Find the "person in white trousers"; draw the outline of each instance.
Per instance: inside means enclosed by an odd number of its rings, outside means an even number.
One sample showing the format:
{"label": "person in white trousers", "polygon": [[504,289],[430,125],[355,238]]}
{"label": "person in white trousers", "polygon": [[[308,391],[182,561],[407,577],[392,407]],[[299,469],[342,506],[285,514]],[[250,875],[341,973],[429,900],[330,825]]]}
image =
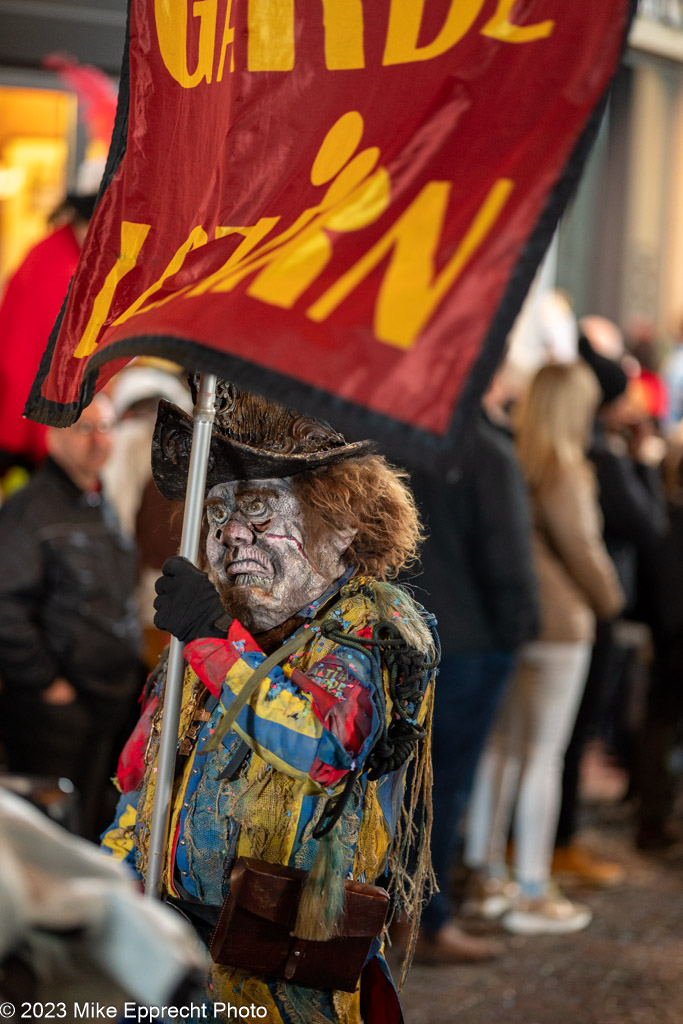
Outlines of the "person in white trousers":
{"label": "person in white trousers", "polygon": [[[523,649],[518,672],[505,697],[477,772],[468,821],[464,861],[475,871],[464,911],[486,917],[500,916],[505,929],[522,934],[575,932],[587,926],[592,917],[589,908],[566,900],[550,881],[550,868],[560,803],[563,755],[573,727],[587,673],[596,618],[610,619],[622,609],[624,597],[613,565],[603,544],[594,475],[585,455],[599,395],[597,379],[585,363],[544,366],[535,376],[520,414],[517,437],[520,460],[530,489],[534,519],[534,556],[541,597],[542,629],[539,638]],[[514,809],[514,884],[509,881],[506,866],[506,845]]]}

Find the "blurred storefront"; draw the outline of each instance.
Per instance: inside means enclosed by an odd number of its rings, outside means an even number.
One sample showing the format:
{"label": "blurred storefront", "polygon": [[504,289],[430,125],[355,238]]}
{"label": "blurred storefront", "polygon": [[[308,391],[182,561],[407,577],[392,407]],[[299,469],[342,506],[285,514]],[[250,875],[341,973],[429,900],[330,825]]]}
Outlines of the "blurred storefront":
{"label": "blurred storefront", "polygon": [[556,283],[568,292],[578,315],[594,313],[609,317],[630,332],[652,334],[663,339],[673,337],[683,317],[683,2],[679,0],[642,0],[629,40],[629,47],[614,86],[604,123],[578,192],[560,227],[556,263]]}
{"label": "blurred storefront", "polygon": [[77,113],[75,96],[55,89],[0,85],[0,281],[5,279],[17,266],[29,248],[45,234],[48,219],[62,199],[75,153]]}
{"label": "blurred storefront", "polygon": [[76,187],[79,167],[85,159],[105,155],[108,141],[98,139],[87,129],[93,101],[66,81],[63,75],[43,67],[47,54],[63,53],[81,64],[93,65],[111,77],[119,74],[125,34],[126,0],[70,0],[66,3],[55,0],[0,0],[0,288],[28,251],[49,229],[49,219],[68,189]]}

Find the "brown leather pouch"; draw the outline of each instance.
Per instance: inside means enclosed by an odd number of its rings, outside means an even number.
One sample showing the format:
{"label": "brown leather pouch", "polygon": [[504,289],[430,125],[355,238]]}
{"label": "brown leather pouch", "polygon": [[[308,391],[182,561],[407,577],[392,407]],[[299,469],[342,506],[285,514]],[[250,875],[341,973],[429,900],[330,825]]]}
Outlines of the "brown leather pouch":
{"label": "brown leather pouch", "polygon": [[210,942],[211,957],[218,964],[243,968],[254,974],[273,976],[295,984],[322,989],[355,990],[373,939],[382,931],[389,906],[389,895],[380,887],[352,881],[346,881],[344,908],[338,935],[327,941],[303,941],[292,934],[302,887],[307,875],[305,871],[249,858],[239,857],[230,875],[230,888]]}

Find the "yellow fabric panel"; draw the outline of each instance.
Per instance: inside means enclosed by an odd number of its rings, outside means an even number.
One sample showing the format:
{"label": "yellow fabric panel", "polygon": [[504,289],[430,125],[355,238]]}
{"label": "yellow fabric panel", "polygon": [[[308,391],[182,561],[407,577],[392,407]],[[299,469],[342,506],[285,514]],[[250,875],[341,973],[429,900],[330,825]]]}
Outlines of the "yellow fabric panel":
{"label": "yellow fabric panel", "polygon": [[[288,718],[296,718],[296,734],[318,739],[322,736],[323,728],[320,722],[312,712],[310,696],[302,692],[296,695],[284,689],[273,698],[268,698],[271,677],[266,677],[248,703],[257,716],[262,720],[275,722],[286,726]],[[226,682],[232,693],[238,695],[253,674],[254,670],[239,660],[227,673]],[[224,712],[228,709],[221,703]]]}
{"label": "yellow fabric panel", "polygon": [[386,820],[377,797],[377,781],[368,781],[362,807],[361,820],[353,869],[353,878],[358,878],[364,872],[369,883],[373,883],[383,869],[391,838]]}
{"label": "yellow fabric panel", "polygon": [[[213,964],[211,972],[212,991],[211,996],[213,1007],[222,1003],[226,1006],[225,1013],[219,1012],[213,1019],[223,1022],[239,1019],[239,1007],[266,1007],[267,1017],[252,1018],[264,1020],[269,1024],[284,1024],[276,1003],[268,987],[263,980],[240,969]],[[237,1011],[233,1012],[232,1007],[238,1007]]]}
{"label": "yellow fabric panel", "polygon": [[291,857],[301,813],[302,798],[307,794],[307,785],[293,777],[291,770],[287,773],[276,770],[258,756],[252,756],[239,795],[231,808],[232,817],[241,824],[236,855],[263,859],[273,863],[288,863]]}
{"label": "yellow fabric panel", "polygon": [[137,817],[137,809],[128,803],[126,809],[120,817],[118,827],[108,831],[102,841],[102,845],[111,850],[114,857],[119,860],[124,860],[134,848],[133,826],[135,825]]}

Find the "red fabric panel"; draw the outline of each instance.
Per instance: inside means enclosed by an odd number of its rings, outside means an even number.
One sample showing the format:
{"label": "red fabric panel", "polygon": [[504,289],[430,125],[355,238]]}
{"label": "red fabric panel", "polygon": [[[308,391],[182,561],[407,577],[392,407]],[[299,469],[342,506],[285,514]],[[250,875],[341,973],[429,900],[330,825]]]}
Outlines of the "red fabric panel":
{"label": "red fabric panel", "polygon": [[136,791],[142,783],[144,772],[144,754],[151,731],[152,721],[158,703],[155,695],[145,707],[131,735],[127,741],[120,755],[117,770],[117,779],[122,792],[126,793]]}
{"label": "red fabric panel", "polygon": [[215,638],[198,638],[185,646],[185,658],[215,698],[220,695],[228,671],[246,651],[259,651],[260,649],[251,635],[236,619],[232,621],[226,640]]}

